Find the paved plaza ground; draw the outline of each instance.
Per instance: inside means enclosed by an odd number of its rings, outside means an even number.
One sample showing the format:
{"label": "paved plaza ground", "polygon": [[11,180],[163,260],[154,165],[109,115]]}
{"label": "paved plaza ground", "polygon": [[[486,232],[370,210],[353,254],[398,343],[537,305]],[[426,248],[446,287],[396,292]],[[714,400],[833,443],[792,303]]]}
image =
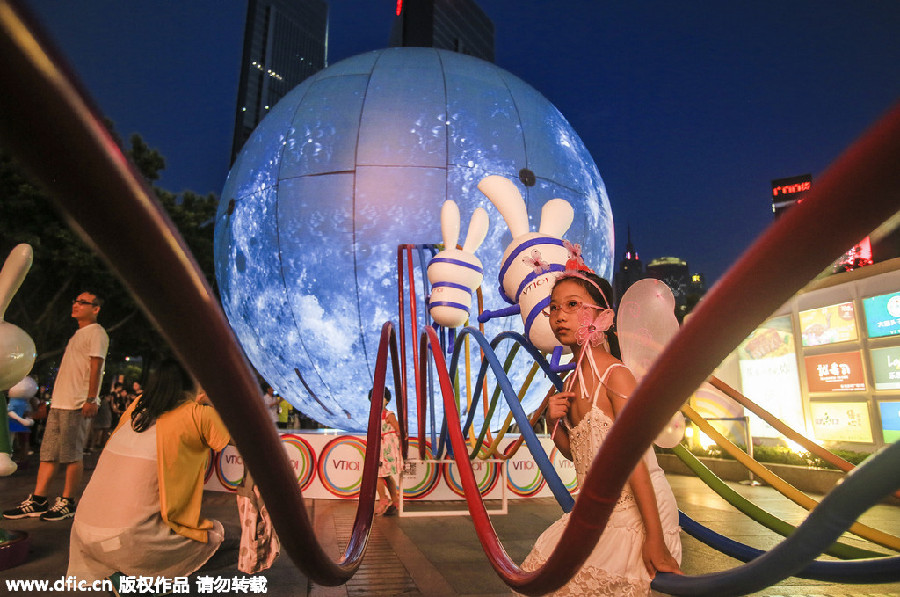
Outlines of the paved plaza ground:
{"label": "paved plaza ground", "polygon": [[[271,569],[263,572],[268,596],[350,597],[367,595],[405,595],[486,597],[512,594],[487,562],[468,516],[377,518],[367,553],[358,573],[343,587],[320,587],[311,583],[283,553]],[[734,510],[694,476],[669,475],[680,508],[693,519],[722,534],[763,550],[776,545],[781,538]],[[5,579],[61,579],[66,571],[71,520],[54,523],[29,519],[0,522],[4,529],[29,532],[32,550],[26,563],[0,573],[0,594],[8,594]],[[560,509],[552,498],[510,501],[508,514],[492,516],[492,522],[506,550],[517,563],[522,561],[540,532],[560,515]],[[355,514],[355,500],[306,500],[321,543],[336,559],[348,539]],[[845,585],[790,578],[755,594],[771,596],[839,597],[900,596],[900,583],[876,585]],[[740,563],[683,534],[683,569],[689,576],[730,569]],[[807,513],[768,487],[730,484],[756,504],[795,525],[803,521]],[[0,480],[0,507],[5,509],[15,505],[33,489],[37,466],[35,460],[28,469]],[[228,493],[206,492],[204,499],[205,513],[233,528],[238,525],[235,497]],[[894,535],[900,534],[900,506],[882,503],[869,510],[860,521]],[[213,573],[228,579],[245,577],[234,566]],[[844,541],[882,552],[887,550],[847,535]],[[462,507],[462,502],[442,502],[438,508]],[[84,591],[52,594],[88,595]],[[63,484],[60,477],[53,486],[58,491]]]}

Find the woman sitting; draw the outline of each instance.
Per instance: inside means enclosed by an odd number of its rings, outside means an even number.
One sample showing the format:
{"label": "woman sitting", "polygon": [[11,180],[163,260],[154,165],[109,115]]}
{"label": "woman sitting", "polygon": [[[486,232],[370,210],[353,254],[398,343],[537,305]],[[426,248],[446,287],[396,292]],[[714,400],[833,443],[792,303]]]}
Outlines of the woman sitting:
{"label": "woman sitting", "polygon": [[230,434],[202,391],[198,392],[195,381],[177,361],[167,360],[160,365],[141,397],[129,406],[108,441],[78,507],[71,532],[68,574],[87,581],[102,579],[116,572],[131,576],[184,577],[198,570],[218,549],[225,537],[221,523],[203,518],[200,513],[204,478],[210,449],[220,451],[229,443]]}

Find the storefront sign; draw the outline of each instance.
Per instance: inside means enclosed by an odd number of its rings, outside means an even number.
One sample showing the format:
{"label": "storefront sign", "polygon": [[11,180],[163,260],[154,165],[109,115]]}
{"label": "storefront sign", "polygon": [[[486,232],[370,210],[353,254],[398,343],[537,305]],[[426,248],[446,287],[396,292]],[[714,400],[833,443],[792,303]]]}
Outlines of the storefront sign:
{"label": "storefront sign", "polygon": [[866,385],[860,353],[856,351],[846,353],[830,354],[804,357],[806,368],[809,392],[841,392],[866,391]]}
{"label": "storefront sign", "polygon": [[887,444],[893,443],[900,439],[900,402],[896,401],[884,401],[879,403],[879,407],[882,424],[883,441]]}
{"label": "storefront sign", "polygon": [[867,330],[869,338],[874,338],[900,334],[900,292],[896,292],[862,299],[866,320]]}
{"label": "storefront sign", "polygon": [[858,339],[853,302],[848,302],[799,312],[802,346],[816,346],[854,340]]}
{"label": "storefront sign", "polygon": [[[794,429],[805,430],[799,375],[795,351],[795,343],[789,316],[773,318],[758,328],[739,346],[738,353],[742,391],[746,396]],[[781,434],[761,419],[751,414],[751,427],[755,437],[779,438]]]}
{"label": "storefront sign", "polygon": [[824,403],[810,402],[814,435],[817,440],[832,441],[873,442],[868,412],[867,403],[863,402],[853,403]]}
{"label": "storefront sign", "polygon": [[875,349],[870,351],[874,377],[874,381],[876,390],[883,390],[900,389],[900,346]]}

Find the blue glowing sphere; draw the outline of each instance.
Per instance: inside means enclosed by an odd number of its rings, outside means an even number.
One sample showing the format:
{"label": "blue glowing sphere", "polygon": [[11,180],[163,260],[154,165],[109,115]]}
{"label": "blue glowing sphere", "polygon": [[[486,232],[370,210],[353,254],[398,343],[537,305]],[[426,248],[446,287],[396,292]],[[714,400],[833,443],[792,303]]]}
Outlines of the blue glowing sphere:
{"label": "blue glowing sphere", "polygon": [[[327,426],[354,431],[365,430],[375,358],[383,322],[398,321],[397,244],[441,243],[440,208],[445,199],[452,199],[461,207],[463,236],[475,206],[486,207],[491,220],[488,236],[477,253],[484,265],[485,309],[503,308],[496,282],[503,251],[511,237],[504,220],[475,185],[492,173],[514,180],[525,199],[533,230],[538,228],[541,206],[552,197],[569,200],[577,215],[565,238],[582,244],[585,261],[607,278],[612,277],[613,229],[608,197],[596,166],[575,131],[549,101],[523,81],[495,65],[465,55],[428,48],[392,48],[359,55],[333,65],[303,82],[274,106],[244,146],[227,179],[216,218],[215,237],[216,274],[224,310],[250,361],[269,383],[302,412]],[[489,322],[485,329],[489,338],[505,329],[522,330],[519,316]],[[423,268],[415,263],[420,323],[425,321],[422,278]],[[410,344],[407,340],[412,429],[416,425]],[[547,387],[545,383],[526,397],[527,410],[537,406]],[[505,407],[496,412],[497,422],[508,412]]]}

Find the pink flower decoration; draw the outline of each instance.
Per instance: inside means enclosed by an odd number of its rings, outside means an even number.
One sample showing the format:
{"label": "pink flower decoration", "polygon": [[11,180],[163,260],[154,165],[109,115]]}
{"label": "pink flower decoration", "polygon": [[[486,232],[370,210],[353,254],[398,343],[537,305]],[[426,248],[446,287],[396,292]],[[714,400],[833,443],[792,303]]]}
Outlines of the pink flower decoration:
{"label": "pink flower decoration", "polygon": [[541,252],[537,249],[533,249],[530,256],[525,256],[522,258],[522,262],[532,267],[535,274],[540,274],[550,270],[550,264],[542,259]]}
{"label": "pink flower decoration", "polygon": [[582,248],[580,244],[574,244],[569,241],[564,239],[562,242],[563,245],[567,250],[569,254],[568,258],[571,260],[573,259],[579,262],[583,263],[583,259],[581,255]]}
{"label": "pink flower decoration", "polygon": [[[596,306],[590,305],[583,305],[578,314],[579,320],[579,327],[576,333],[576,340],[580,347],[588,343],[592,346],[599,346],[604,340],[604,333],[612,326],[614,319],[614,314],[612,309],[602,309]],[[594,315],[593,310],[598,310],[598,314]]]}

